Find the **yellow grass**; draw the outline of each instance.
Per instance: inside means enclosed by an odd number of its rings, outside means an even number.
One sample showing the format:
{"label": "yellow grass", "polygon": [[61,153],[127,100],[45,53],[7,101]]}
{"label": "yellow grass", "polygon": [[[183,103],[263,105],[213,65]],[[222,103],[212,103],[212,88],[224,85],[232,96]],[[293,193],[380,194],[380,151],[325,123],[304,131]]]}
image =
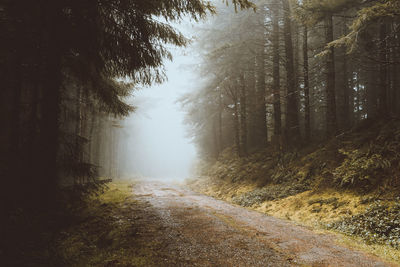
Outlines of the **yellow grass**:
{"label": "yellow grass", "polygon": [[131,198],[132,194],[132,190],[134,183],[135,182],[123,180],[117,180],[110,183],[106,186],[109,187],[106,189],[104,193],[99,196],[99,200],[105,203],[113,203],[115,204],[123,202]]}
{"label": "yellow grass", "polygon": [[[349,192],[339,192],[332,190],[326,190],[322,192],[317,192],[307,191],[284,199],[265,202],[254,208],[259,211],[263,212],[276,217],[292,220],[309,226],[313,226],[334,221],[346,216],[350,216],[364,211],[368,205],[366,204],[361,204],[361,197]],[[331,203],[328,202],[334,198],[338,200]]]}
{"label": "yellow grass", "polygon": [[[342,219],[343,217],[350,216],[364,212],[370,203],[362,203],[362,199],[370,196],[366,195],[361,196],[351,192],[345,191],[336,191],[332,189],[326,189],[319,191],[308,191],[292,196],[283,199],[264,202],[258,205],[254,205],[251,209],[276,217],[283,219],[290,220],[305,226],[312,227],[316,232],[333,234],[337,236],[337,242],[345,246],[351,247],[379,257],[396,265],[400,265],[400,251],[389,246],[374,244],[368,244],[360,238],[350,237],[334,231],[327,230],[322,226],[328,223]],[[192,181],[190,185],[194,189],[199,192],[228,201],[232,201],[232,197],[254,190],[257,185],[245,182],[232,184],[230,181],[212,181],[209,179],[201,179],[196,181]]]}

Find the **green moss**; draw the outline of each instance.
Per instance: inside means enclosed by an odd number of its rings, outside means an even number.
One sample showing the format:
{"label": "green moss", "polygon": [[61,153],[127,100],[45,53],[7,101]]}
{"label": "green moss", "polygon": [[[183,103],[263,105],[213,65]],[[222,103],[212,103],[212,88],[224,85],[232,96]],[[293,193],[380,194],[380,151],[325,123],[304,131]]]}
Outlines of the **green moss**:
{"label": "green moss", "polygon": [[[392,203],[400,203],[396,198],[400,191],[400,119],[372,121],[366,119],[352,129],[323,143],[308,146],[297,151],[274,151],[271,146],[246,158],[238,158],[231,149],[225,150],[217,162],[203,166],[202,176],[210,177],[192,183],[192,189],[247,207],[251,207],[271,215],[296,221],[306,225],[320,227],[329,224],[329,228],[374,245],[396,250],[400,249],[400,208]],[[382,199],[381,205],[389,205],[389,208],[384,209],[375,203],[376,199]]]}
{"label": "green moss", "polygon": [[76,220],[66,229],[60,233],[55,243],[56,249],[56,256],[63,265],[74,266],[153,266],[152,260],[156,244],[152,244],[152,241],[132,238],[139,227],[132,217],[135,215],[132,210],[136,207],[145,205],[133,199],[132,194],[132,183],[122,182],[113,182],[108,185],[106,190],[98,196],[88,198],[80,211],[76,216]]}

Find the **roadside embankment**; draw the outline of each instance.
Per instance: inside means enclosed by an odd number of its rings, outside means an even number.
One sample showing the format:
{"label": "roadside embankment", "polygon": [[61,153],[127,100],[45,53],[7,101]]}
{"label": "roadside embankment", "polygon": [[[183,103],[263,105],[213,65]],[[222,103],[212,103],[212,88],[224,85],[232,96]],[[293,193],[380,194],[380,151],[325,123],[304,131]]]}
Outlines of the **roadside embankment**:
{"label": "roadside embankment", "polygon": [[227,149],[216,162],[204,163],[200,168],[200,177],[186,182],[193,190],[233,203],[277,217],[289,220],[324,231],[328,230],[343,234],[343,241],[353,246],[359,246],[368,251],[400,263],[400,201],[398,197],[400,190],[400,122],[396,120],[386,122],[376,122],[366,121],[353,129],[324,143],[289,152],[278,152],[268,148],[244,158],[238,158],[232,150]]}

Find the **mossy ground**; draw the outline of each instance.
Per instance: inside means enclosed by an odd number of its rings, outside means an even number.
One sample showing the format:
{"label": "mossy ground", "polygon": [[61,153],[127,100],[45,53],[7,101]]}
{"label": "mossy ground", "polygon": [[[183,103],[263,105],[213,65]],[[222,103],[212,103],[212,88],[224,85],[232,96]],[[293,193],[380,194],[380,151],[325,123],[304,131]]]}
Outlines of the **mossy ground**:
{"label": "mossy ground", "polygon": [[[371,204],[377,197],[374,193],[362,195],[349,190],[319,189],[321,190],[311,190],[281,199],[271,200],[261,202],[247,207],[278,218],[292,221],[311,228],[318,232],[335,234],[338,238],[338,242],[343,245],[356,248],[375,255],[395,264],[400,264],[400,250],[390,246],[367,241],[356,235],[346,235],[334,229],[328,229],[327,224],[347,218],[351,218],[353,215],[362,214]],[[237,195],[244,194],[251,192],[258,187],[256,183],[242,181],[234,184],[227,181],[215,181],[206,176],[200,179],[193,179],[188,181],[188,185],[194,190],[235,204],[234,200]],[[394,201],[386,201],[387,205],[392,205]]]}
{"label": "mossy ground", "polygon": [[[156,230],[154,229],[155,225],[149,224],[149,217],[154,216],[156,222],[156,216],[151,214],[151,211],[147,209],[148,204],[138,201],[133,198],[132,188],[135,183],[123,181],[116,181],[109,184],[107,189],[99,195],[88,199],[86,207],[80,211],[80,218],[73,224],[62,232],[59,235],[56,242],[58,257],[62,262],[69,266],[153,266],[157,264],[153,261],[158,257],[154,255],[160,245],[154,237]],[[142,212],[146,209],[146,213]]]}
{"label": "mossy ground", "polygon": [[[244,158],[238,158],[231,149],[226,150],[215,163],[201,165],[200,172],[203,178],[187,182],[194,190],[277,217],[294,221],[314,228],[323,230],[329,228],[349,235],[342,238],[343,242],[357,246],[390,260],[400,263],[400,251],[392,245],[386,245],[400,243],[400,237],[397,233],[400,228],[400,224],[396,224],[398,215],[392,211],[397,202],[400,190],[400,120],[374,121],[367,120],[354,128],[323,143],[311,145],[299,150],[283,152],[268,148]],[[379,200],[386,208],[382,211],[366,211],[372,208],[374,202]],[[369,229],[372,225],[376,225],[377,231]],[[357,231],[356,227],[363,228]]]}
{"label": "mossy ground", "polygon": [[0,250],[0,255],[4,253],[7,259],[1,262],[5,266],[158,266],[163,256],[159,253],[161,245],[157,237],[158,228],[162,223],[149,204],[135,199],[132,190],[135,183],[127,181],[114,181],[107,184],[103,191],[96,191],[98,194],[87,195],[78,201],[65,203],[64,208],[57,213],[45,214],[37,213],[29,215],[30,219],[26,220],[28,212],[24,212],[15,220],[18,222],[12,230],[13,234],[8,239],[9,250]]}

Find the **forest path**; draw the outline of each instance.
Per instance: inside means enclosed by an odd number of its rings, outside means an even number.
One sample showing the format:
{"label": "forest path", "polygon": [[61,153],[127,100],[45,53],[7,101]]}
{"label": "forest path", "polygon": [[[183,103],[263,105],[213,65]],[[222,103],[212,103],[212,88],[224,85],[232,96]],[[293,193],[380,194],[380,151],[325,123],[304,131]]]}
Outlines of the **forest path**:
{"label": "forest path", "polygon": [[[159,238],[164,245],[162,254],[167,254],[178,260],[173,263],[166,260],[165,265],[184,266],[322,266],[392,266],[372,256],[335,244],[335,236],[315,233],[311,230],[283,220],[278,219],[196,193],[177,185],[150,181],[141,181],[134,186],[134,194],[136,199],[147,202],[160,219],[156,221],[163,224],[157,228]],[[149,224],[157,223],[149,221]]]}

